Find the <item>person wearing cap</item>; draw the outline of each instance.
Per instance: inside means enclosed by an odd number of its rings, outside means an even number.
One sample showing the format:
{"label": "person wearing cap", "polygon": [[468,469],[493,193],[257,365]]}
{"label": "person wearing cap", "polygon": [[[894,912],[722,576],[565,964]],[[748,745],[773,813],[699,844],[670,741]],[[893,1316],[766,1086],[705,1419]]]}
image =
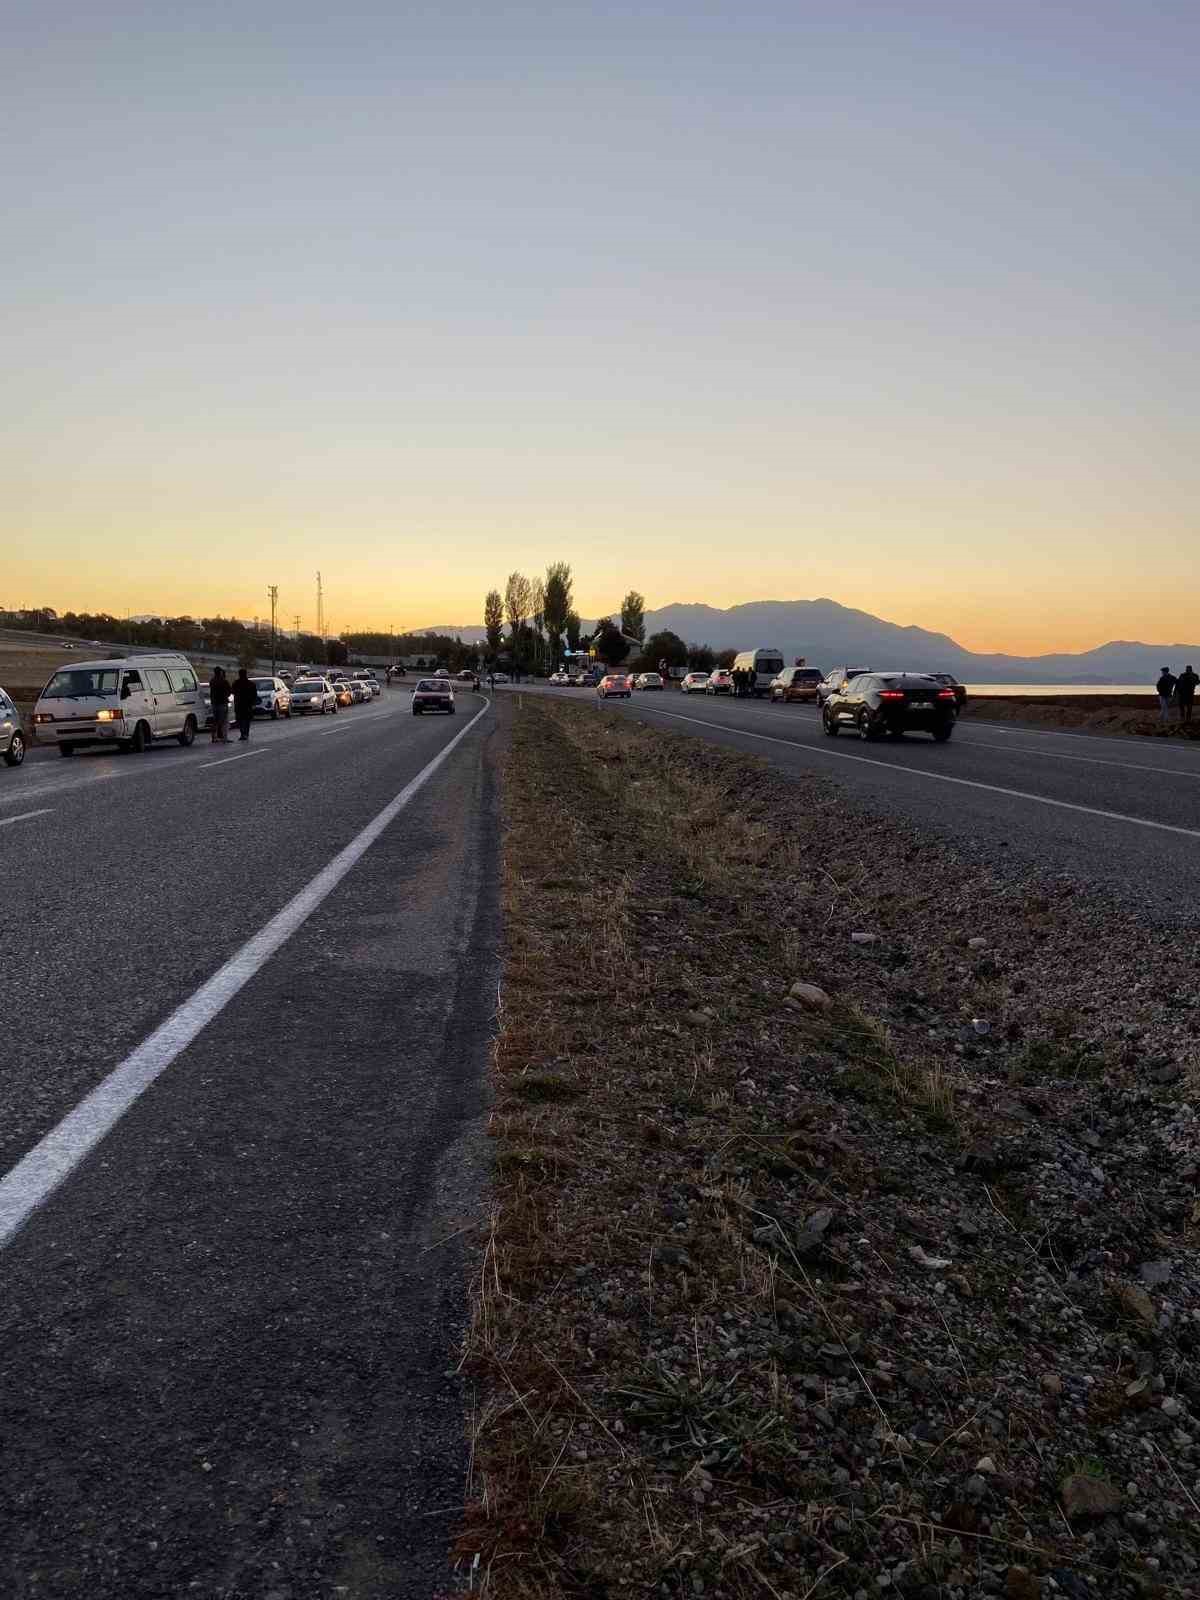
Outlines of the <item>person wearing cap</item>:
{"label": "person wearing cap", "polygon": [[1160,722],[1166,724],[1169,720],[1169,709],[1177,681],[1168,666],[1164,666],[1155,687],[1159,697],[1160,707]]}

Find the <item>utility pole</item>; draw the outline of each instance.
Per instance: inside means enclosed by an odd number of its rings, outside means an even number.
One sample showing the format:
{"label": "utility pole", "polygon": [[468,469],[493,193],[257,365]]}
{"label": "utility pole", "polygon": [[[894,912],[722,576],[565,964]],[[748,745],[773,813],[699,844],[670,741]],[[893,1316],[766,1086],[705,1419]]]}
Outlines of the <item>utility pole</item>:
{"label": "utility pole", "polygon": [[320,570],[316,573],[317,589],[316,601],[317,613],[317,622],[316,629],[318,637],[324,642],[325,631],[324,626],[324,616],[322,583]]}
{"label": "utility pole", "polygon": [[267,590],[271,608],[271,643],[272,677],[275,677],[276,669],[277,603],[278,597],[278,585],[269,585]]}

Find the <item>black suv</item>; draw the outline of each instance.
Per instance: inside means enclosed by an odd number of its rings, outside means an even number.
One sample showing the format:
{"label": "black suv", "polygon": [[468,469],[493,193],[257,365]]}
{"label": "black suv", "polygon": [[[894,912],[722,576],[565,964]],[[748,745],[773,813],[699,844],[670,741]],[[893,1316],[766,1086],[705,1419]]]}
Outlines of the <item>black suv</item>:
{"label": "black suv", "polygon": [[868,672],[857,675],[827,699],[822,710],[822,723],[825,734],[833,738],[844,728],[855,731],[865,740],[875,739],[885,734],[898,738],[908,731],[927,731],[940,743],[952,737],[957,714],[955,691],[929,675],[899,672]]}

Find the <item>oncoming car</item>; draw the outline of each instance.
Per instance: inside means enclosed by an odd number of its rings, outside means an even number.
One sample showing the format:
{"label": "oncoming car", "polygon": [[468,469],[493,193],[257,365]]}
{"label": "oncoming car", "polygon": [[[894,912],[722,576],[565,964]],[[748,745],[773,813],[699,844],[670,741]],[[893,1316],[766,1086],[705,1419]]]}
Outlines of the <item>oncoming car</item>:
{"label": "oncoming car", "polygon": [[609,698],[618,697],[631,698],[631,679],[623,673],[609,673],[602,678],[597,686],[597,694],[599,698]]}
{"label": "oncoming car", "polygon": [[320,678],[302,678],[295,683],[291,692],[290,711],[300,715],[317,713],[324,715],[338,712],[338,701],[333,688],[327,680]]}
{"label": "oncoming car", "polygon": [[420,679],[414,689],[412,697],[412,715],[420,715],[427,711],[433,711],[454,714],[455,710],[454,690],[451,681],[447,678]]}
{"label": "oncoming car", "polygon": [[842,690],[831,695],[822,709],[822,723],[825,734],[833,738],[844,728],[855,730],[863,740],[874,740],[886,734],[897,738],[910,731],[929,732],[938,743],[951,739],[957,715],[955,692],[928,675],[902,672],[869,672],[855,675]]}

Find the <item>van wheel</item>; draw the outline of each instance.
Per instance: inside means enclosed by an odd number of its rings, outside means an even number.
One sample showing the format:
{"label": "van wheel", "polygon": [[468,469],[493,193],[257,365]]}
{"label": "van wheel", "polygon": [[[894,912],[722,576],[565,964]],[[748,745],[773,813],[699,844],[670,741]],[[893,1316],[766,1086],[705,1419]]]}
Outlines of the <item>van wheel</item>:
{"label": "van wheel", "polygon": [[197,734],[197,725],[194,717],[188,716],[185,721],[184,727],[178,736],[178,742],[182,747],[187,748],[193,744]]}
{"label": "van wheel", "polygon": [[25,756],[25,742],[23,734],[19,732],[14,732],[8,748],[4,755],[5,764],[11,767],[16,767],[23,763]]}
{"label": "van wheel", "polygon": [[74,756],[76,748],[74,744],[67,743],[63,743],[58,746],[60,756],[65,757]]}
{"label": "van wheel", "polygon": [[146,751],[149,742],[145,722],[137,722],[133,735],[127,746],[134,753],[142,753]]}

